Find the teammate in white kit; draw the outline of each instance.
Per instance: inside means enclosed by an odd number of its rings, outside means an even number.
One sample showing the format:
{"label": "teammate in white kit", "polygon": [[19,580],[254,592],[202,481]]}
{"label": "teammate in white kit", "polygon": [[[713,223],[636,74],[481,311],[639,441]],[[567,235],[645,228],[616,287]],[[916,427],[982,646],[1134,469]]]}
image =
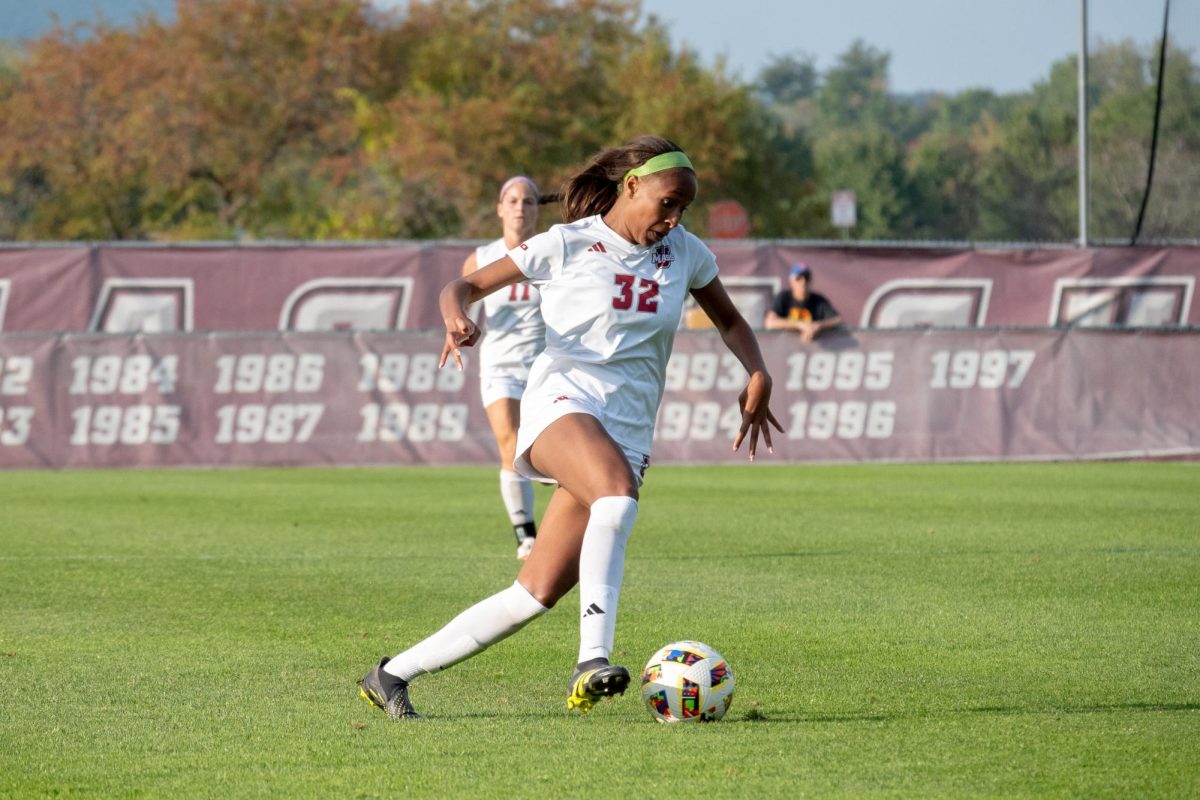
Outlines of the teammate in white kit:
{"label": "teammate in white kit", "polygon": [[461,369],[460,348],[474,346],[481,333],[467,313],[468,304],[528,279],[541,289],[547,345],[534,364],[522,402],[516,469],[534,479],[558,483],[544,514],[537,543],[513,585],[465,610],[437,632],[391,659],[383,658],[360,682],[362,696],[395,719],[420,718],[410,703],[408,685],[416,676],[441,670],[478,653],[544,613],[578,583],[580,599],[580,646],[566,707],[587,713],[600,699],[624,692],[631,678],[626,667],[610,664],[626,543],[637,515],[639,486],[648,463],[654,425],[676,329],[688,294],[694,297],[748,373],[749,381],[739,397],[743,417],[733,450],[749,435],[749,456],[753,460],[760,435],[770,450],[772,425],[782,430],[769,408],[771,382],[753,332],[723,289],[712,252],[679,223],[697,193],[697,180],[690,162],[677,145],[657,137],[641,137],[622,147],[602,151],[564,187],[565,225],[558,225],[511,250],[509,254],[443,288],[439,304],[448,330],[440,363],[452,357]]}
{"label": "teammate in white kit", "polygon": [[[485,334],[479,348],[481,396],[490,426],[496,439],[500,460],[500,492],[517,540],[517,557],[523,560],[528,557],[536,536],[534,516],[534,492],[530,479],[513,471],[520,414],[520,403],[534,358],[544,349],[545,326],[540,311],[540,292],[528,281],[509,286],[507,290],[490,294],[482,300],[486,318],[484,324]],[[533,236],[536,230],[540,193],[534,181],[524,176],[513,176],[501,186],[496,213],[502,223],[503,237],[478,248],[463,262],[462,275],[468,277],[480,268],[504,257],[508,251]]]}

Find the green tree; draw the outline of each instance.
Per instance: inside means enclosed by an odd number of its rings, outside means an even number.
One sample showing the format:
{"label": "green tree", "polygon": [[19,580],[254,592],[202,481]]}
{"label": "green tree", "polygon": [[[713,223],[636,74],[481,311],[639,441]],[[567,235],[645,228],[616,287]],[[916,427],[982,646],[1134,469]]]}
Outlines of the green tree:
{"label": "green tree", "polygon": [[[31,210],[38,201],[38,195],[45,189],[40,173],[36,168],[20,167],[10,170],[0,169],[0,241],[18,238],[20,231],[27,229],[31,221]],[[0,109],[6,105],[18,82],[22,59],[22,54],[17,46],[0,39]]]}
{"label": "green tree", "polygon": [[1077,155],[1076,142],[1075,61],[1073,57],[1055,64],[1047,81],[1038,83],[1029,95],[1021,99],[1004,120],[996,123],[980,136],[982,154],[979,175],[979,221],[973,238],[992,241],[1071,241],[1077,234]]}
{"label": "green tree", "polygon": [[311,172],[353,147],[354,131],[348,123],[350,105],[342,94],[346,90],[373,91],[380,38],[370,19],[370,6],[360,0],[291,0],[285,4],[266,0],[224,0],[217,2],[179,5],[177,21],[156,38],[169,69],[156,93],[155,130],[144,131],[138,142],[152,158],[150,184],[165,190],[147,224],[156,229],[170,229],[173,236],[227,236],[243,231],[252,236],[303,235],[277,223],[279,209],[291,206],[275,191],[305,185]]}
{"label": "green tree", "polygon": [[979,158],[968,137],[942,132],[930,132],[919,138],[909,152],[906,168],[911,183],[914,219],[913,234],[918,238],[934,240],[969,240],[978,225],[979,188],[978,183]]}
{"label": "green tree", "polygon": [[858,223],[852,233],[857,239],[893,239],[910,235],[913,227],[912,194],[905,168],[905,142],[900,133],[909,112],[903,104],[894,102],[887,92],[889,55],[856,40],[825,75],[817,95],[818,118],[815,127],[815,166],[826,212],[833,191],[850,190],[855,191],[858,207]]}
{"label": "green tree", "polygon": [[889,131],[875,125],[822,136],[816,143],[815,154],[826,204],[835,190],[853,190],[857,200],[857,224],[851,233],[856,239],[896,239],[910,236],[913,226],[912,210],[905,167],[903,143]]}
{"label": "green tree", "polygon": [[704,70],[692,52],[673,53],[666,30],[653,23],[642,29],[638,41],[614,77],[620,112],[615,117],[617,140],[656,130],[686,146],[696,163],[701,192],[687,218],[689,228],[702,235],[707,234],[707,211],[715,201],[735,199],[750,211],[752,236],[779,237],[791,235],[803,221],[806,198],[814,192],[814,174],[811,156],[803,142],[790,138],[756,98],[751,87],[735,83],[721,72]]}
{"label": "green tree", "polygon": [[[180,4],[172,22],[145,15],[128,30],[97,24],[55,31],[18,49],[0,49],[0,239],[415,238],[494,235],[495,187],[512,173],[526,173],[551,192],[595,150],[647,132],[679,140],[696,161],[702,188],[687,225],[704,235],[707,207],[716,200],[736,199],[747,209],[758,237],[830,237],[830,192],[854,189],[860,206],[856,239],[904,238],[1069,241],[1076,237],[1075,60],[1061,60],[1031,91],[1001,96],[985,90],[901,96],[888,91],[889,55],[857,40],[822,75],[802,52],[777,57],[748,85],[671,43],[670,31],[633,0],[411,0],[401,12],[383,13],[368,0],[207,0]],[[1156,85],[1156,48],[1124,42],[1095,47],[1090,65],[1092,237],[1124,240],[1132,231],[1145,186]],[[1200,77],[1189,53],[1169,48],[1157,165],[1143,236],[1195,238],[1200,214]]]}
{"label": "green tree", "polygon": [[0,161],[9,186],[34,183],[44,190],[26,197],[35,204],[22,215],[16,235],[34,238],[127,238],[138,230],[137,209],[144,196],[144,160],[118,128],[137,124],[138,112],[130,100],[142,94],[135,70],[123,70],[119,66],[139,63],[141,56],[131,35],[121,32],[98,28],[95,39],[82,40],[59,28],[52,34],[35,43],[7,93],[0,116]]}
{"label": "green tree", "polygon": [[[781,177],[759,188],[765,199],[759,203],[755,235],[785,238],[825,238],[835,234],[830,224],[828,199],[823,196],[817,175],[813,144],[813,135],[819,115],[816,103],[821,78],[812,55],[795,53],[772,58],[759,74],[753,85],[756,96],[768,114],[766,129],[771,145],[763,153]],[[787,186],[788,192],[777,192],[774,186]]]}
{"label": "green tree", "polygon": [[148,14],[131,31],[96,25],[82,31],[58,29],[34,43],[0,114],[0,165],[8,176],[39,172],[48,188],[19,235],[40,238],[227,237],[242,229],[253,233],[268,227],[257,213],[262,185],[281,182],[278,169],[297,171],[297,161],[314,163],[354,141],[338,91],[371,82],[374,32],[366,0],[223,0],[214,2],[179,4],[176,22],[169,25]]}
{"label": "green tree", "polygon": [[[1157,47],[1140,48],[1130,40],[1097,48],[1089,66],[1090,90],[1093,106],[1090,117],[1089,174],[1091,236],[1096,239],[1124,241],[1133,235],[1146,187],[1151,150],[1158,63]],[[1199,207],[1193,187],[1200,185],[1200,75],[1187,52],[1169,46],[1164,77],[1163,100],[1154,177],[1141,236],[1145,239],[1195,236]]]}
{"label": "green tree", "polygon": [[771,57],[766,65],[760,72],[754,86],[768,104],[782,105],[795,103],[814,97],[820,84],[814,56],[798,53]]}
{"label": "green tree", "polygon": [[493,235],[496,186],[514,172],[526,173],[550,190],[591,151],[613,142],[615,118],[623,103],[611,80],[615,66],[628,59],[636,48],[637,4],[624,2],[479,0],[411,2],[397,32],[394,57],[406,79],[393,96],[376,101],[359,97],[355,115],[360,147],[345,178],[334,187],[337,196],[328,198],[333,212],[322,235],[422,236]]}
{"label": "green tree", "polygon": [[344,93],[354,103],[355,149],[318,185],[309,226],[319,238],[373,238],[493,235],[495,188],[514,171],[531,175],[548,190],[555,188],[595,150],[650,131],[677,139],[694,157],[701,180],[701,195],[688,220],[689,226],[703,234],[707,206],[715,200],[733,196],[749,208],[760,236],[786,231],[787,211],[811,186],[811,162],[778,154],[779,132],[747,88],[733,82],[719,69],[704,69],[693,54],[673,50],[667,31],[652,18],[639,26],[636,2],[518,2],[514,0],[446,0],[412,3],[395,33],[394,60],[403,79],[394,95],[375,99],[358,92]]}
{"label": "green tree", "polygon": [[826,72],[816,97],[822,131],[851,129],[871,125],[894,128],[898,115],[896,105],[888,95],[888,73],[891,56],[857,39],[849,49],[838,57],[837,64]]}
{"label": "green tree", "polygon": [[975,234],[979,226],[980,198],[980,169],[988,131],[993,128],[997,120],[1007,119],[1010,113],[1011,100],[982,89],[971,89],[952,96],[937,96],[931,101],[929,125],[909,144],[906,168],[911,184],[914,219],[914,235],[921,239],[942,240],[970,240]]}

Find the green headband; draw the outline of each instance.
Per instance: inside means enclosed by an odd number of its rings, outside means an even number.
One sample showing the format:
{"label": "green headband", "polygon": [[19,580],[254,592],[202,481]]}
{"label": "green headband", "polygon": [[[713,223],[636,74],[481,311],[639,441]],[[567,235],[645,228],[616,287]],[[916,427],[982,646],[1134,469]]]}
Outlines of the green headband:
{"label": "green headband", "polygon": [[621,180],[621,188],[625,184],[629,177],[634,176],[640,177],[673,168],[682,168],[695,169],[686,154],[681,151],[672,151],[652,157],[641,165],[628,171]]}

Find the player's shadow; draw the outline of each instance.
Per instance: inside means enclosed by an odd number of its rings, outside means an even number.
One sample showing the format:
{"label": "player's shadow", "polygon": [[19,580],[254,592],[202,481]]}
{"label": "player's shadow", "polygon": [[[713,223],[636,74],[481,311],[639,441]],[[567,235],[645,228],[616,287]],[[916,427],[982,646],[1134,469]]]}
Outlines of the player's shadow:
{"label": "player's shadow", "polygon": [[[731,712],[721,724],[836,724],[858,722],[885,722],[923,718],[941,718],[972,715],[1023,716],[1103,714],[1135,712],[1149,713],[1164,712],[1190,712],[1200,710],[1200,703],[1139,703],[1036,707],[986,706],[925,712],[848,712],[844,713],[806,712],[777,712],[756,707],[740,713]],[[499,708],[486,710],[475,709],[428,714],[424,720],[406,723],[420,725],[440,722],[463,722],[475,720],[519,720],[540,721],[571,716],[560,709],[532,710],[508,710]],[[628,720],[624,714],[612,715],[594,715],[593,719],[606,718],[624,725]]]}
{"label": "player's shadow", "polygon": [[872,711],[839,713],[811,712],[775,712],[770,709],[754,708],[737,716],[726,717],[736,722],[755,723],[815,723],[882,722],[911,719],[923,717],[934,718],[973,715],[1024,716],[1106,714],[1137,712],[1145,713],[1168,712],[1187,712],[1200,710],[1200,703],[1187,702],[1183,703],[1138,703],[1027,707],[1005,706],[985,706],[922,712],[876,712]]}
{"label": "player's shadow", "polygon": [[[424,719],[405,724],[424,724],[445,721],[461,722],[495,720],[515,720],[544,721],[554,719],[571,719],[583,717],[579,714],[567,711],[559,706],[540,711],[530,710],[508,710],[501,708],[491,710],[449,711],[428,713],[423,710]],[[625,724],[628,718],[623,714],[598,714],[593,712],[587,715],[592,720],[608,720]]]}

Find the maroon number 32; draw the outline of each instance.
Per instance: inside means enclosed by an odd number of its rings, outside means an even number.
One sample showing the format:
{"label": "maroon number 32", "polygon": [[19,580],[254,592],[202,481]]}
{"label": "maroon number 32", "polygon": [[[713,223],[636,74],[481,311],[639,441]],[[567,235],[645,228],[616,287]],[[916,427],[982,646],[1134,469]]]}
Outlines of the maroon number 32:
{"label": "maroon number 32", "polygon": [[636,301],[636,311],[656,314],[658,304],[659,286],[657,282],[631,275],[616,274],[613,279],[618,288],[618,295],[612,299],[613,308],[620,310],[627,310],[633,307],[635,294],[634,286],[637,282]]}

